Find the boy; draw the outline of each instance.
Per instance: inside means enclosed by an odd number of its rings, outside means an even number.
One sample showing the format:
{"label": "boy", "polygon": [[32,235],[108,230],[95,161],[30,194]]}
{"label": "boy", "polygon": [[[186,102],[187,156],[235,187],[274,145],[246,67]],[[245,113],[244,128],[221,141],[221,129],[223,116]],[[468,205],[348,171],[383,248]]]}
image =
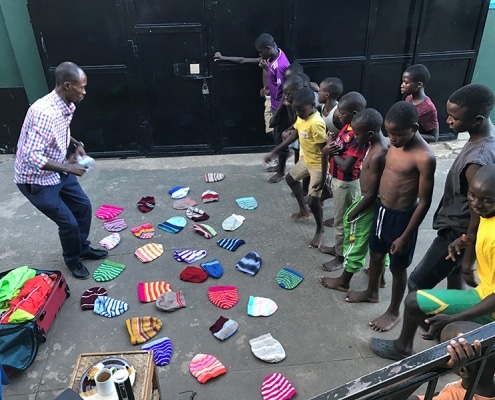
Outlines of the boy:
{"label": "boy", "polygon": [[[449,368],[454,368],[454,372],[461,377],[461,380],[447,384],[432,400],[463,400],[470,385],[476,377],[476,369],[477,363],[465,365],[481,355],[481,345],[479,341],[475,340],[472,345],[463,338],[450,340],[447,350],[451,358],[445,366]],[[492,357],[487,359],[478,383],[476,385],[473,400],[495,400],[495,386],[494,382],[495,364],[495,359]],[[441,341],[444,342],[463,334],[461,332],[467,332],[478,328],[480,324],[464,321],[450,324],[441,331]],[[425,396],[412,395],[406,400],[424,400]]]}
{"label": "boy", "polygon": [[337,110],[338,100],[342,94],[343,90],[343,83],[339,78],[331,77],[327,77],[320,83],[318,93],[318,102],[322,105],[320,113],[326,125],[327,131],[336,133],[340,131],[341,127]]}
{"label": "boy", "polygon": [[431,289],[447,277],[447,289],[460,289],[464,287],[461,275],[461,264],[465,264],[467,269],[474,261],[474,248],[467,248],[459,258],[459,253],[450,257],[448,247],[450,243],[466,232],[471,239],[475,239],[479,217],[470,210],[467,194],[468,188],[475,173],[483,165],[495,163],[495,128],[490,119],[490,113],[495,103],[495,96],[491,90],[484,85],[470,84],[455,91],[450,97],[447,103],[448,118],[447,123],[454,132],[469,131],[469,140],[464,146],[454,161],[448,173],[442,198],[433,218],[433,229],[437,229],[437,235],[422,259],[409,277],[408,284],[410,290]]}
{"label": "boy", "polygon": [[[273,129],[274,133],[279,145],[283,140],[283,132],[293,128],[296,117],[292,109],[292,98],[295,93],[303,87],[303,81],[299,75],[291,75],[284,80],[283,89],[284,97],[282,103],[274,114],[270,121],[270,125]],[[268,183],[277,183],[285,178],[285,166],[288,155],[288,147],[279,150],[278,154],[279,162],[276,168],[277,173],[268,179]]]}
{"label": "boy", "polygon": [[362,164],[360,183],[361,195],[346,211],[343,218],[344,228],[344,260],[343,264],[344,270],[338,278],[321,277],[320,282],[324,287],[345,292],[349,292],[349,284],[354,274],[358,272],[364,267],[365,259],[367,253],[371,226],[377,202],[378,190],[388,148],[389,142],[383,135],[381,131],[383,119],[379,112],[374,109],[370,108],[360,112],[353,117],[352,124],[355,138],[360,145],[370,145]]}
{"label": "boy", "polygon": [[409,67],[405,70],[402,76],[402,82],[400,88],[402,94],[406,95],[405,101],[409,102],[415,105],[418,113],[418,118],[419,132],[423,138],[428,143],[435,142],[438,140],[439,128],[437,113],[437,109],[429,97],[425,93],[425,85],[430,81],[430,73],[427,67],[422,64],[417,64]]}
{"label": "boy", "polygon": [[[471,321],[483,324],[495,321],[495,276],[494,272],[495,258],[495,237],[493,233],[495,229],[495,165],[491,164],[482,167],[477,171],[469,187],[468,198],[472,210],[480,216],[480,222],[476,237],[476,249],[477,273],[480,282],[475,288],[467,290],[441,289],[434,289],[413,291],[408,294],[405,301],[404,320],[400,336],[395,340],[387,340],[372,338],[370,346],[372,351],[380,357],[397,360],[407,357],[413,353],[413,342],[417,328],[421,326],[426,332],[420,334],[425,339],[437,338],[441,330],[449,323],[460,321]],[[467,279],[473,280],[473,268],[466,270]],[[467,239],[463,242],[465,247],[471,244],[471,239]]]}
{"label": "boy", "polygon": [[362,292],[351,292],[346,297],[347,302],[379,302],[379,282],[384,269],[384,259],[388,252],[390,256],[390,269],[393,278],[391,302],[384,314],[370,322],[370,328],[381,332],[390,330],[400,319],[399,310],[407,284],[407,269],[413,258],[418,228],[425,216],[431,204],[436,163],[436,158],[430,146],[426,143],[417,130],[418,129],[416,108],[410,103],[402,101],[394,104],[386,114],[385,125],[391,145],[388,151],[379,189],[380,197],[373,221],[370,238],[370,263],[368,288]]}
{"label": "boy", "polygon": [[314,92],[305,86],[294,94],[292,103],[294,111],[297,116],[293,131],[289,134],[287,138],[270,153],[264,157],[264,162],[269,162],[280,149],[299,138],[300,145],[305,157],[297,163],[286,176],[286,181],[294,194],[299,206],[299,212],[291,215],[292,219],[296,220],[300,219],[309,220],[310,215],[305,203],[300,180],[309,175],[310,177],[309,207],[315,218],[316,224],[316,231],[314,237],[310,243],[309,247],[318,247],[323,237],[323,214],[319,199],[326,177],[328,158],[320,151],[325,145],[325,123],[315,108]]}
{"label": "boy", "polygon": [[323,153],[329,155],[329,173],[331,177],[331,186],[334,202],[334,220],[335,246],[321,246],[320,251],[333,255],[334,259],[321,265],[323,270],[330,271],[340,269],[344,260],[343,253],[343,242],[344,238],[343,217],[346,210],[360,195],[360,184],[359,180],[361,163],[366,153],[369,144],[360,145],[355,138],[353,129],[350,123],[354,115],[366,108],[366,99],[359,92],[350,92],[342,96],[338,104],[338,112],[339,120],[343,127],[335,140],[329,136],[329,142],[323,149]]}

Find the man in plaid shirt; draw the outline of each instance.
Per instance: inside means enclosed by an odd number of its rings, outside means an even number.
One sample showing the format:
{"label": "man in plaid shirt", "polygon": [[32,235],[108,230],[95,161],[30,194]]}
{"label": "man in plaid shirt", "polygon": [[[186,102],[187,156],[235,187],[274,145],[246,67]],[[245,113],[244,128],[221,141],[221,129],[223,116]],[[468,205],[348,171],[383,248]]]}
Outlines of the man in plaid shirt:
{"label": "man in plaid shirt", "polygon": [[63,62],[55,70],[55,89],[32,105],[27,112],[18,142],[16,155],[14,181],[25,197],[39,210],[58,225],[64,260],[72,275],[78,279],[86,279],[90,276],[87,268],[81,263],[81,259],[98,259],[106,257],[109,252],[91,248],[88,238],[92,216],[91,203],[79,184],[76,176],[82,176],[86,171],[87,167],[77,163],[76,156],[86,156],[83,144],[70,136],[70,125],[76,106],[84,97],[87,78],[83,70],[73,62]]}

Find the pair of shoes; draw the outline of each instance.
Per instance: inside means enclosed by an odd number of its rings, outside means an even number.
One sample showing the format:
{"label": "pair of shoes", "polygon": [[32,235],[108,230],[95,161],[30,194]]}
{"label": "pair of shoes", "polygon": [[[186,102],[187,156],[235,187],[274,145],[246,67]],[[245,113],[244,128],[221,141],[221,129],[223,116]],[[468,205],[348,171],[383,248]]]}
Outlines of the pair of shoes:
{"label": "pair of shoes", "polygon": [[96,249],[89,247],[89,251],[85,252],[80,255],[80,259],[84,259],[95,260],[101,259],[107,257],[108,253],[108,251],[104,250]]}
{"label": "pair of shoes", "polygon": [[90,274],[86,267],[80,262],[72,264],[67,264],[67,266],[71,272],[74,278],[83,280],[88,278]]}

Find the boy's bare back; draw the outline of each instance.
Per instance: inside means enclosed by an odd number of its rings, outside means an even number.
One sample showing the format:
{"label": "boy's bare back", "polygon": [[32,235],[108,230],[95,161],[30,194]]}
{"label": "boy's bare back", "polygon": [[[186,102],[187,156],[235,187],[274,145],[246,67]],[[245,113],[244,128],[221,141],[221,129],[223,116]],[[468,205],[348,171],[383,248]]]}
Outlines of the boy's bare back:
{"label": "boy's bare back", "polygon": [[420,194],[429,191],[433,186],[433,179],[435,168],[435,155],[429,145],[421,137],[417,131],[412,140],[402,147],[391,146],[386,156],[386,160],[379,191],[382,204],[388,208],[398,210],[407,210],[414,207]]}

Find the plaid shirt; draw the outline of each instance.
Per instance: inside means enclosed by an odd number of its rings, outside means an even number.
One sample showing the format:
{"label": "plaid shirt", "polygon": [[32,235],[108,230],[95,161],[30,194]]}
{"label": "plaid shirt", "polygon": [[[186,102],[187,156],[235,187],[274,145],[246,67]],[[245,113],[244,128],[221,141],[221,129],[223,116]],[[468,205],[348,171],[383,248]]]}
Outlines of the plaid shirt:
{"label": "plaid shirt", "polygon": [[61,163],[65,162],[68,147],[70,143],[70,124],[76,107],[72,102],[69,107],[54,90],[35,102],[29,109],[26,115],[18,142],[16,155],[14,180],[15,184],[36,184],[46,186],[52,186],[60,183],[59,173],[42,169],[49,160]]}

